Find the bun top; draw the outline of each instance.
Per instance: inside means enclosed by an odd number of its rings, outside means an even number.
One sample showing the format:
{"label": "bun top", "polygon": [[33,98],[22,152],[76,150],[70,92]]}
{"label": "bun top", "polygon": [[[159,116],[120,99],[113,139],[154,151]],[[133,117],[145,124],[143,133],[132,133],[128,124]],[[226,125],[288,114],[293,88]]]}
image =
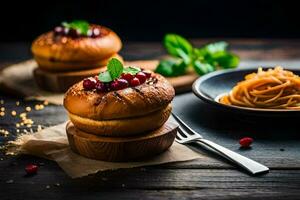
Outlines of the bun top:
{"label": "bun top", "polygon": [[35,57],[44,58],[55,61],[64,61],[68,62],[73,61],[88,61],[99,60],[110,57],[112,55],[117,53],[121,48],[122,44],[120,39],[115,32],[103,26],[95,25],[94,24],[89,27],[98,29],[100,32],[99,36],[95,37],[73,37],[62,35],[57,35],[52,31],[43,34],[33,41],[31,49]]}
{"label": "bun top", "polygon": [[142,84],[134,87],[129,87],[124,89],[107,92],[97,92],[96,89],[88,91],[83,88],[83,81],[80,82],[74,85],[66,92],[64,100],[64,107],[71,113],[86,118],[97,120],[107,120],[127,118],[141,116],[149,114],[153,112],[164,108],[171,102],[175,95],[174,89],[168,81],[163,77],[161,75],[152,73],[152,77]]}

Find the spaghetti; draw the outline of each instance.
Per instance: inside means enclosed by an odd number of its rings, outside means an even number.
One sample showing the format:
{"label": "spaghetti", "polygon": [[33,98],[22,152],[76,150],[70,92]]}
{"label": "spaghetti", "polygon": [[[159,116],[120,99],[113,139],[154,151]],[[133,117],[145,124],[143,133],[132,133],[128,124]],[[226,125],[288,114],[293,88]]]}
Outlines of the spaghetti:
{"label": "spaghetti", "polygon": [[241,81],[233,88],[229,94],[222,96],[219,100],[219,102],[228,105],[256,108],[275,109],[285,109],[300,110],[300,77],[294,74],[290,71],[284,70],[282,67],[278,66],[273,69],[269,69],[265,71],[261,68],[258,69],[257,73],[252,73],[245,76],[245,80]]}

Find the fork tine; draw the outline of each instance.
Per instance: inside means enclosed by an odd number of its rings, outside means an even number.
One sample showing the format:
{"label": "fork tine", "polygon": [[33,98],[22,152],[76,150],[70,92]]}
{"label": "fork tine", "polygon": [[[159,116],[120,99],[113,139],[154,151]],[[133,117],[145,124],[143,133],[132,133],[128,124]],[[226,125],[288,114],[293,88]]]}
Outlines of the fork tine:
{"label": "fork tine", "polygon": [[179,143],[184,143],[179,139],[175,138],[175,141]]}
{"label": "fork tine", "polygon": [[[186,124],[176,115],[172,112],[172,115],[175,119],[180,125],[184,129],[189,130],[184,132],[187,134],[190,135],[194,134],[195,135],[200,135],[197,133]],[[189,134],[189,132],[191,133],[193,134]]]}
{"label": "fork tine", "polygon": [[183,128],[181,128],[183,127],[179,125],[178,130],[179,134],[184,138],[190,137],[189,136],[189,135],[185,129]]}
{"label": "fork tine", "polygon": [[178,127],[178,131],[176,137],[177,137],[182,140],[185,139],[181,134],[181,129],[182,128]]}

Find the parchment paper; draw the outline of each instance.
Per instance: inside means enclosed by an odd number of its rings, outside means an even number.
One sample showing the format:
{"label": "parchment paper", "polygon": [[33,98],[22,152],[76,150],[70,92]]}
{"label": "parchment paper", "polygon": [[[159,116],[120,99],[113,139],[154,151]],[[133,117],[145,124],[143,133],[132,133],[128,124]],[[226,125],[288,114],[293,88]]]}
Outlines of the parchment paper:
{"label": "parchment paper", "polygon": [[200,158],[204,156],[183,145],[179,144],[175,142],[166,152],[143,161],[137,162],[108,162],[89,159],[72,152],[69,146],[65,129],[66,123],[65,123],[47,128],[33,134],[21,135],[16,141],[12,142],[13,146],[8,149],[9,152],[29,154],[56,161],[61,168],[72,178],[76,178],[85,176],[96,173],[101,171],[144,166],[155,165],[166,163],[185,161]]}

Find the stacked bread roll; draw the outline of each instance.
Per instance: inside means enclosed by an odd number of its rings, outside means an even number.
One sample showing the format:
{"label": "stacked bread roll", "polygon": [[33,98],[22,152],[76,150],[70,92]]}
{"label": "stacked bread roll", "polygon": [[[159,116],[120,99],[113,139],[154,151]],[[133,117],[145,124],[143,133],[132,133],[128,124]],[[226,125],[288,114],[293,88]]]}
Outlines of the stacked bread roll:
{"label": "stacked bread roll", "polygon": [[166,79],[160,75],[152,72],[150,76],[144,82],[136,86],[127,85],[129,86],[118,90],[108,89],[105,91],[100,91],[96,88],[88,90],[84,88],[84,80],[74,85],[66,92],[64,100],[64,106],[68,113],[71,122],[67,126],[67,130],[68,136],[72,150],[82,155],[90,158],[111,161],[127,161],[141,159],[164,151],[170,147],[174,140],[176,135],[176,126],[166,123],[171,113],[171,102],[175,94],[174,89]]}
{"label": "stacked bread roll", "polygon": [[80,33],[80,29],[72,28],[61,26],[57,27],[53,30],[38,37],[32,44],[32,52],[39,67],[33,72],[37,83],[41,88],[51,91],[58,92],[65,92],[70,86],[86,77],[93,76],[99,73],[99,71],[103,70],[109,60],[114,57],[123,60],[118,53],[120,51],[122,44],[120,39],[115,32],[103,26],[92,24],[87,24],[88,28],[86,34]]}

